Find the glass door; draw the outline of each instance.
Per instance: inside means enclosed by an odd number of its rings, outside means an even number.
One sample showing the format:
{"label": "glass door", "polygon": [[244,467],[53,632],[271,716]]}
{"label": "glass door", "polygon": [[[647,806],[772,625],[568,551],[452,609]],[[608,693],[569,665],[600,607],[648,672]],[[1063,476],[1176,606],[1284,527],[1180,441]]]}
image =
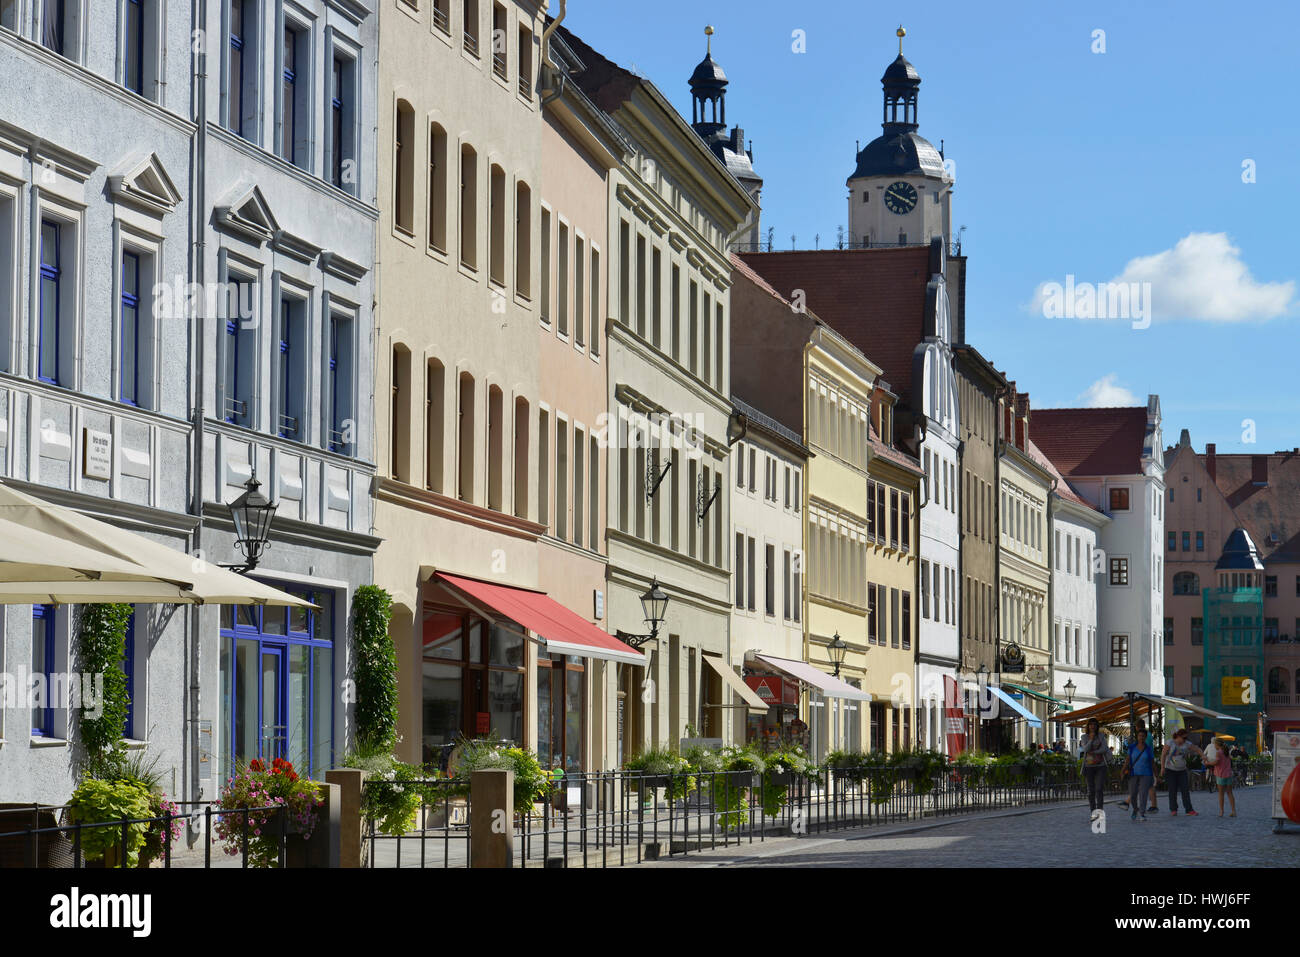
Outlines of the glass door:
{"label": "glass door", "polygon": [[277,758],[284,758],[287,741],[287,727],[285,683],[285,646],[262,644],[260,649],[261,671],[261,709],[260,713],[261,729],[260,754],[263,760],[269,762]]}

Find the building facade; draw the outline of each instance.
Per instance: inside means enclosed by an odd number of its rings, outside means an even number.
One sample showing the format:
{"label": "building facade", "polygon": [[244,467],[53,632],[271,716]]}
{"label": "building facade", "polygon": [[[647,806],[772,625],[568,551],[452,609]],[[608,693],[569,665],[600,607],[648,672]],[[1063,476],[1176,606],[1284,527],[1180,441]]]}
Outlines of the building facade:
{"label": "building facade", "polygon": [[632,149],[609,174],[610,294],[606,363],[612,451],[616,452],[607,473],[609,505],[607,627],[612,634],[641,635],[647,631],[640,597],[656,582],[670,598],[666,619],[644,667],[624,667],[611,702],[605,746],[618,763],[648,746],[676,745],[686,735],[732,741],[738,736],[736,696],[727,674],[737,678],[741,659],[730,640],[731,592],[729,541],[731,473],[726,431],[730,417],[730,263],[727,252],[731,237],[755,210],[751,197],[652,83],[616,65],[563,27],[557,31],[577,59],[571,79],[603,110]]}
{"label": "building facade", "polygon": [[1080,497],[1112,519],[1101,531],[1093,572],[1102,576],[1098,599],[1099,695],[1102,699],[1131,691],[1164,692],[1164,644],[1162,634],[1164,598],[1164,533],[1165,485],[1159,397],[1152,394],[1145,407],[1088,409],[1039,409],[1035,414],[1035,440]]}
{"label": "building facade", "polygon": [[[190,220],[198,214],[188,194],[194,132],[188,17],[160,20],[152,9],[143,36],[129,29],[121,6],[72,4],[60,22],[53,4],[5,3],[0,14],[0,244],[0,469],[13,486],[144,535],[178,550],[199,548],[193,499],[192,340],[183,316],[172,315],[171,299],[155,301],[154,286],[183,291],[191,278]],[[195,635],[194,617],[144,603],[135,608],[124,662],[132,702],[123,734],[128,749],[149,749],[170,795],[193,797],[197,786],[187,734],[195,705],[187,647]],[[77,781],[75,716],[62,702],[17,696],[8,681],[0,721],[0,775],[6,800],[63,804]],[[47,682],[74,671],[80,607],[10,605],[1,610],[0,671],[8,676],[45,676]]]}

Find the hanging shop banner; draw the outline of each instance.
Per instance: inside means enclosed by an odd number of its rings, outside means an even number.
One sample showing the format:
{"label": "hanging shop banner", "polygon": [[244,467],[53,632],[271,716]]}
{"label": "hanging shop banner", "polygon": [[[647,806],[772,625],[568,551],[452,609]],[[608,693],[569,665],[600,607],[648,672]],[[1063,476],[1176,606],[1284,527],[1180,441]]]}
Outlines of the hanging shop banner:
{"label": "hanging shop banner", "polygon": [[944,675],[944,704],[945,728],[948,754],[955,757],[966,750],[966,723],[964,717],[964,711],[956,680],[951,675]]}
{"label": "hanging shop banner", "polygon": [[765,702],[770,706],[798,706],[798,689],[795,683],[776,675],[747,675],[744,680],[747,686],[752,690]]}
{"label": "hanging shop banner", "polygon": [[1275,732],[1273,752],[1273,786],[1272,817],[1276,819],[1289,819],[1300,824],[1300,732]]}

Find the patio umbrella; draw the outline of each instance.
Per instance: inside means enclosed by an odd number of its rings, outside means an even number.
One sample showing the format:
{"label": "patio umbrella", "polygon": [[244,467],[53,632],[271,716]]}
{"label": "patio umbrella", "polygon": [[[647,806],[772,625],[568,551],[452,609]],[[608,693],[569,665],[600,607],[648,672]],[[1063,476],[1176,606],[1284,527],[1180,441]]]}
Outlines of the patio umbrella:
{"label": "patio umbrella", "polygon": [[[131,532],[84,515],[72,509],[40,500],[0,481],[0,604],[85,603],[267,604],[312,607],[309,602]],[[25,564],[21,559],[23,542],[30,546]],[[4,540],[6,530],[15,534],[12,544]],[[42,576],[41,569],[55,573]]]}

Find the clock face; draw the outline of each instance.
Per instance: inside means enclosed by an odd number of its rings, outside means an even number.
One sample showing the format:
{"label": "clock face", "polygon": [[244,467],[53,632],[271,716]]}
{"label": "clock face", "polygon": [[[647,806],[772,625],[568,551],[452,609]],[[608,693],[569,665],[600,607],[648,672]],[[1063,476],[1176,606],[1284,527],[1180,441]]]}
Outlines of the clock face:
{"label": "clock face", "polygon": [[898,181],[887,187],[884,193],[884,203],[891,212],[902,215],[911,211],[916,205],[918,198],[917,190],[909,183],[902,181]]}

